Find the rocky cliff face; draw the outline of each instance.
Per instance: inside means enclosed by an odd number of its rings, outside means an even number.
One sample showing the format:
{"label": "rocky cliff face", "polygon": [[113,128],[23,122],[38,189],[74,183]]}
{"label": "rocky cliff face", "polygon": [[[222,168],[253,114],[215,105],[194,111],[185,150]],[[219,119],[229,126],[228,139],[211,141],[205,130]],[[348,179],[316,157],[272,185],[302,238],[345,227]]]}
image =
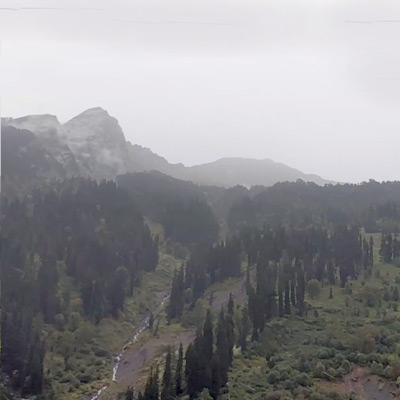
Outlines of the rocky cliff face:
{"label": "rocky cliff face", "polygon": [[60,127],[59,134],[62,142],[66,144],[74,155],[79,166],[81,175],[97,178],[113,178],[120,174],[125,173],[129,171],[129,154],[126,141],[123,132],[116,119],[112,117],[104,110],[100,108],[93,108],[82,113],[72,119]]}

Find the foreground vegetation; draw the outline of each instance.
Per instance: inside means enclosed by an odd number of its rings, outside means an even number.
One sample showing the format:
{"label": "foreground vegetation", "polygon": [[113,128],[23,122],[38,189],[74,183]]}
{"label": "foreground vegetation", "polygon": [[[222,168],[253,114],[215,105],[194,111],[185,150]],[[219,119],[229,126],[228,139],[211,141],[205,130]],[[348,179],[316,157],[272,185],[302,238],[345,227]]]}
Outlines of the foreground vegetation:
{"label": "foreground vegetation", "polygon": [[[208,313],[202,330],[198,332],[196,341],[187,349],[185,371],[186,386],[165,377],[160,368],[166,361],[169,370],[171,365],[169,349],[164,363],[160,358],[158,368],[152,370],[143,394],[139,394],[139,399],[151,399],[157,389],[154,385],[159,381],[160,399],[167,399],[161,393],[175,390],[174,395],[201,393],[199,398],[260,399],[371,399],[375,396],[394,396],[400,373],[400,313],[397,294],[400,284],[400,269],[395,263],[385,264],[379,255],[381,247],[381,234],[373,234],[372,238],[375,244],[373,249],[375,254],[373,273],[363,271],[343,288],[338,278],[338,284],[321,286],[315,292],[307,293],[305,299],[307,311],[302,317],[296,312],[280,317],[274,317],[267,322],[256,341],[249,333],[243,343],[243,310],[238,304],[232,313],[232,304],[227,303],[227,314],[234,322],[232,351],[231,367],[222,390],[215,391],[216,379],[207,382],[206,375],[201,379],[200,356],[197,352],[196,385],[203,379],[205,385],[193,388],[190,367],[192,347],[202,346],[212,323]],[[221,315],[215,315],[215,348],[221,351],[220,334]],[[364,389],[363,385],[371,381],[370,375],[376,375],[383,379]],[[171,353],[179,372],[180,365],[178,347]],[[357,372],[356,378],[351,376],[352,371]],[[128,399],[133,392],[128,391],[126,395]],[[213,377],[213,366],[209,372]]]}
{"label": "foreground vegetation", "polygon": [[[400,250],[397,228],[400,218],[399,206],[394,200],[400,191],[396,184],[370,184],[321,188],[303,182],[280,185],[236,202],[229,211],[221,212],[223,201],[232,202],[227,190],[225,200],[212,198],[223,218],[224,241],[217,241],[216,218],[208,204],[194,192],[174,195],[170,187],[166,197],[160,199],[160,191],[147,192],[145,175],[140,177],[140,191],[118,187],[114,183],[71,180],[34,193],[23,200],[7,199],[2,211],[3,277],[8,283],[5,287],[2,320],[2,368],[8,388],[19,395],[44,399],[80,399],[110,385],[102,399],[113,399],[118,395],[125,399],[166,400],[171,397],[214,399],[351,399],[365,394],[353,381],[363,382],[372,374],[395,384],[400,374],[399,322]],[[113,357],[132,336],[145,317],[149,317],[151,329],[143,334],[138,343],[129,347],[115,385],[111,383]],[[160,309],[160,303],[170,293],[170,300],[165,310]],[[374,392],[374,384],[368,383],[368,391]]]}
{"label": "foreground vegetation", "polygon": [[[361,391],[353,394],[351,390],[341,388],[341,381],[357,366],[366,367],[366,374],[375,374],[395,383],[400,375],[400,313],[396,301],[391,298],[384,299],[385,291],[400,286],[400,268],[394,265],[381,263],[377,255],[373,275],[363,274],[346,288],[327,286],[323,287],[316,298],[306,297],[311,310],[305,319],[294,315],[271,320],[267,325],[258,342],[253,342],[245,352],[237,351],[229,377],[229,399],[236,399],[330,399],[350,399],[363,398]],[[372,399],[380,390],[377,384],[364,398]],[[376,253],[379,253],[379,235],[374,235]],[[389,391],[395,391],[394,384]]]}

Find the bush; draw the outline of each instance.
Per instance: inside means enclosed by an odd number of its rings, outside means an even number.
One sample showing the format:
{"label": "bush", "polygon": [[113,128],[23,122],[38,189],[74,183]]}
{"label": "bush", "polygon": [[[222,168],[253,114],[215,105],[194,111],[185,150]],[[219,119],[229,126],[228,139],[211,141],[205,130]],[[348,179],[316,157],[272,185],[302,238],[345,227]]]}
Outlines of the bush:
{"label": "bush", "polygon": [[331,358],[330,351],[329,353],[328,349],[320,349],[318,352],[318,358],[321,359],[325,360]]}
{"label": "bush", "polygon": [[374,289],[368,286],[364,286],[362,291],[361,292],[361,298],[365,303],[367,307],[373,307],[378,304],[378,301],[380,297],[380,293],[378,289]]}
{"label": "bush", "polygon": [[93,379],[93,377],[89,370],[88,372],[79,373],[77,377],[81,383],[90,383]]}
{"label": "bush", "polygon": [[54,318],[54,322],[56,329],[60,330],[58,331],[63,331],[65,327],[66,322],[65,318],[63,314],[56,314]]}
{"label": "bush", "polygon": [[272,371],[267,375],[267,379],[268,383],[272,384],[272,385],[278,382],[279,380],[278,374],[274,371]]}
{"label": "bush", "polygon": [[64,374],[60,380],[60,383],[67,383],[71,384],[75,386],[78,382],[79,385],[79,381],[71,372],[67,372],[69,373]]}
{"label": "bush", "polygon": [[346,376],[346,371],[341,367],[340,367],[336,370],[336,374],[335,377],[338,378],[342,378],[345,374]]}
{"label": "bush", "polygon": [[342,362],[341,367],[345,372],[345,373],[349,373],[351,369],[351,365],[349,361],[347,359]]}
{"label": "bush", "polygon": [[312,392],[309,398],[311,400],[326,400],[326,397],[322,394],[317,392],[313,392],[313,394]]}
{"label": "bush", "polygon": [[69,329],[73,332],[80,326],[82,318],[78,312],[72,312],[69,316],[68,322],[69,324]]}
{"label": "bush", "polygon": [[306,387],[311,385],[311,380],[308,374],[304,373],[302,373],[296,377],[296,383],[302,386]]}
{"label": "bush", "polygon": [[318,297],[320,293],[321,289],[320,283],[319,281],[315,279],[311,279],[307,284],[307,292],[312,300]]}
{"label": "bush", "polygon": [[374,361],[373,361],[370,368],[372,374],[377,375],[382,375],[383,371],[383,365]]}
{"label": "bush", "polygon": [[331,367],[331,369],[330,367],[327,371],[327,373],[330,377],[334,377],[332,378],[336,377],[336,371],[335,369]]}
{"label": "bush", "polygon": [[318,362],[315,366],[313,370],[313,376],[317,378],[322,378],[324,377],[325,367],[321,362]]}
{"label": "bush", "polygon": [[289,380],[290,377],[289,376],[288,372],[285,370],[283,370],[280,374],[279,382],[280,381],[285,382],[283,381]]}
{"label": "bush", "polygon": [[111,355],[110,354],[107,350],[103,349],[97,349],[95,352],[95,356],[105,358],[109,358]]}
{"label": "bush", "polygon": [[271,393],[267,393],[264,398],[266,400],[291,400],[293,399],[293,395],[292,397],[291,394],[285,391],[278,391]]}
{"label": "bush", "polygon": [[391,366],[387,366],[383,371],[383,376],[387,378],[388,379],[393,379],[394,374],[393,373],[393,368]]}

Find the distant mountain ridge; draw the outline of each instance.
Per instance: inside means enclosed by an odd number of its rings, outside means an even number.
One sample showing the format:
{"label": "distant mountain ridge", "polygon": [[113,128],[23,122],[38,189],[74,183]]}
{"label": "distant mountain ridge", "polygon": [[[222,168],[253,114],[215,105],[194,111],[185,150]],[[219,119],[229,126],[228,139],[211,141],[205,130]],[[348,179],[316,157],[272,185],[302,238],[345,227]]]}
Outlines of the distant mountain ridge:
{"label": "distant mountain ridge", "polygon": [[184,172],[187,178],[199,184],[204,184],[230,187],[240,185],[247,187],[260,185],[267,186],[271,186],[278,182],[287,181],[295,181],[299,179],[309,182],[313,182],[322,185],[333,182],[324,179],[317,175],[307,174],[283,164],[267,159],[262,160],[236,157],[230,158],[223,158],[213,162],[186,168]]}
{"label": "distant mountain ridge", "polygon": [[[260,160],[241,158],[223,158],[214,162],[190,167],[186,167],[182,164],[171,164],[164,158],[156,154],[149,149],[133,144],[126,140],[124,133],[117,120],[100,107],[86,110],[62,125],[54,115],[35,115],[18,118],[2,118],[2,128],[6,133],[3,143],[3,151],[17,151],[20,158],[23,152],[29,152],[32,146],[14,147],[18,140],[10,144],[11,136],[25,135],[20,131],[28,131],[33,133],[36,139],[30,138],[34,143],[36,157],[52,157],[52,164],[57,163],[58,178],[60,174],[59,169],[63,169],[62,175],[91,177],[95,179],[115,179],[118,175],[133,172],[158,171],[176,178],[193,182],[197,184],[230,187],[241,185],[248,187],[257,185],[270,186],[282,181],[295,181],[299,179],[321,185],[332,182],[326,180],[316,175],[307,174],[283,164],[266,159]],[[45,161],[37,159],[37,163],[43,167]],[[3,174],[8,174],[6,162]],[[35,157],[31,158],[31,163],[35,164]],[[46,175],[41,170],[41,176]]]}

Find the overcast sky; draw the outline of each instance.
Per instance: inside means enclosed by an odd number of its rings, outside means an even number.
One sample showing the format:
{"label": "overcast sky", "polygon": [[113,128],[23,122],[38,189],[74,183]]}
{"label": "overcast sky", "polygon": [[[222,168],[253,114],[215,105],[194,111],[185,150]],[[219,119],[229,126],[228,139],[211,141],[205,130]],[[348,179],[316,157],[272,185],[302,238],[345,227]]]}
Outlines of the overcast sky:
{"label": "overcast sky", "polygon": [[15,117],[30,114],[56,114],[62,123],[88,108],[101,106],[118,119],[128,140],[150,148],[170,161],[193,165],[229,156],[270,158],[311,173],[339,181],[384,180],[400,179],[400,0],[181,0],[0,0],[1,75],[1,115]]}

